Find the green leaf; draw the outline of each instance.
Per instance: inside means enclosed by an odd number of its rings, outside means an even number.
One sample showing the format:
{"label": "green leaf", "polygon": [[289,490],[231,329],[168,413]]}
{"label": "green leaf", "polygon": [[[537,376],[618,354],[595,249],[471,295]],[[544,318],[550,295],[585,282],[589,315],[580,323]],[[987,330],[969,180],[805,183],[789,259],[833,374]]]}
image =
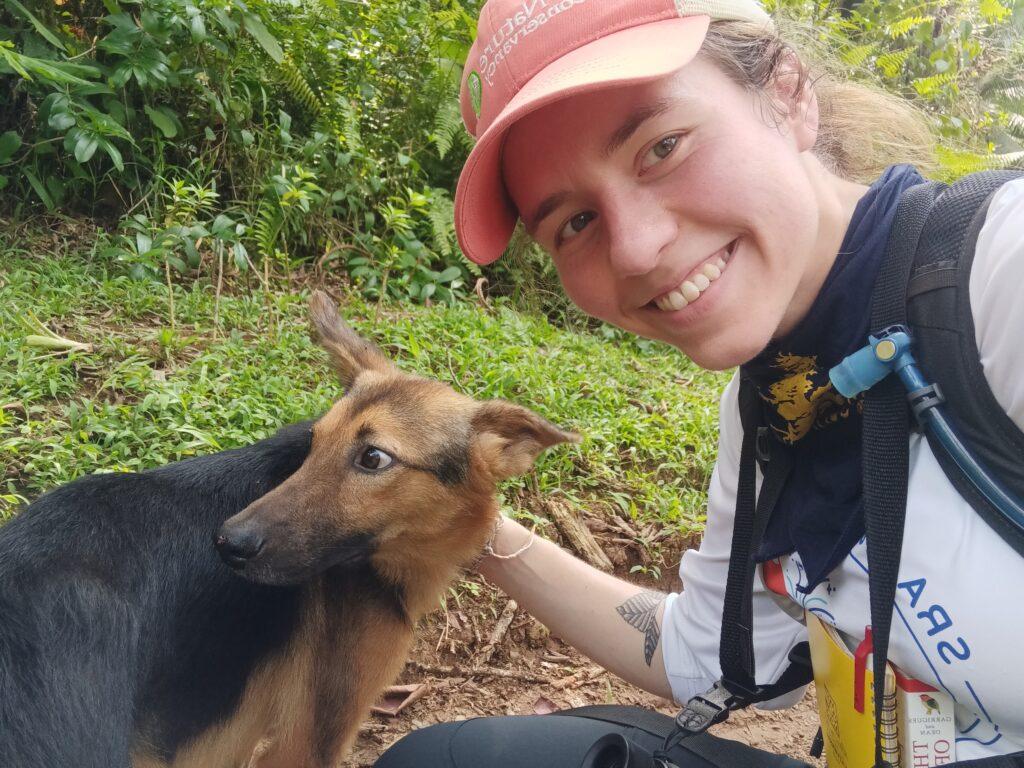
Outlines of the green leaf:
{"label": "green leaf", "polygon": [[201,15],[197,14],[192,16],[189,23],[191,36],[193,42],[202,42],[206,37],[206,32],[205,23]]}
{"label": "green leaf", "polygon": [[243,19],[245,29],[252,35],[274,62],[279,64],[283,61],[284,55],[282,48],[276,39],[269,31],[258,16],[251,14],[246,14]]}
{"label": "green leaf", "polygon": [[75,144],[74,153],[75,159],[80,163],[86,163],[91,159],[99,145],[99,137],[91,133],[82,132],[79,136]]}
{"label": "green leaf", "polygon": [[74,116],[67,112],[57,112],[50,115],[48,125],[56,131],[65,131],[74,126],[76,122]]}
{"label": "green leaf", "polygon": [[212,129],[207,125],[204,129],[204,136],[206,140],[212,142],[216,140],[216,136]]}
{"label": "green leaf", "polygon": [[152,122],[166,138],[173,138],[177,135],[178,130],[174,120],[165,113],[166,107],[163,107],[155,109],[147,105],[143,108]]}
{"label": "green leaf", "polygon": [[6,175],[0,174],[0,191],[8,186],[9,180]]}
{"label": "green leaf", "polygon": [[450,282],[462,274],[461,269],[457,266],[451,266],[442,271],[437,278],[438,282],[442,283],[446,283]]}
{"label": "green leaf", "polygon": [[255,139],[254,134],[250,131],[246,129],[242,129],[240,132],[242,142],[246,147],[250,146],[254,143]]}
{"label": "green leaf", "polygon": [[244,246],[240,243],[237,243],[232,246],[232,256],[237,269],[244,274],[248,269],[248,263],[247,252]]}
{"label": "green leaf", "polygon": [[66,53],[66,48],[60,40],[38,19],[23,5],[17,0],[6,0],[6,4],[11,8],[29,21],[35,29],[37,33],[52,45],[61,51]]}
{"label": "green leaf", "polygon": [[52,199],[39,179],[33,171],[26,169],[24,172],[31,186],[48,210],[53,211],[55,207]]}
{"label": "green leaf", "polygon": [[20,147],[22,142],[20,136],[13,131],[8,131],[0,135],[0,162],[5,162],[10,159],[13,155]]}
{"label": "green leaf", "polygon": [[110,158],[119,172],[124,172],[124,164],[121,152],[117,148],[113,143],[106,139],[100,139],[100,145]]}

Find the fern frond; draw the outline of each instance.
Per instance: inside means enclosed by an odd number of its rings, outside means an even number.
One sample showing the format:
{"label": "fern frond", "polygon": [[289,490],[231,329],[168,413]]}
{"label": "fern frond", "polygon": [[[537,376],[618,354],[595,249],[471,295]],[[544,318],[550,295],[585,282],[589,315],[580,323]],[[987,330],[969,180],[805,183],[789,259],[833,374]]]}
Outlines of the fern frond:
{"label": "fern frond", "polygon": [[289,90],[298,103],[302,105],[311,117],[320,117],[324,111],[324,105],[322,99],[311,87],[289,54],[286,54],[280,65],[282,76]]}
{"label": "fern frond", "polygon": [[950,179],[955,179],[967,174],[985,170],[1005,169],[1024,165],[1024,151],[982,154],[969,151],[951,149],[946,147],[939,146],[936,150],[940,165]]}
{"label": "fern frond", "polygon": [[359,111],[353,102],[339,94],[335,102],[338,106],[340,111],[340,119],[335,124],[340,137],[348,148],[354,151],[361,149],[363,145],[361,136]]}
{"label": "fern frond", "polygon": [[895,22],[888,27],[886,31],[893,40],[904,36],[919,26],[926,23],[930,24],[934,23],[934,16],[912,15]]}
{"label": "fern frond", "polygon": [[451,257],[453,253],[453,242],[455,242],[454,217],[454,204],[445,190],[435,189],[430,197],[430,203],[427,209],[427,216],[431,225],[433,243],[435,251],[446,257]]}
{"label": "fern frond", "polygon": [[913,47],[907,47],[898,50],[889,52],[881,55],[877,58],[876,63],[886,78],[892,79],[898,77],[907,61],[913,53]]}
{"label": "fern frond", "polygon": [[437,147],[439,158],[444,159],[462,133],[463,129],[460,107],[457,99],[451,99],[441,104],[435,117],[434,128],[431,138]]}
{"label": "fern frond", "polygon": [[868,57],[874,53],[876,49],[876,44],[866,44],[847,48],[840,53],[841,60],[848,65],[854,67],[858,67],[862,65]]}
{"label": "fern frond", "polygon": [[1024,151],[1018,151],[991,155],[987,159],[989,169],[1000,169],[1019,168],[1024,166]]}
{"label": "fern frond", "polygon": [[261,259],[268,260],[275,256],[277,241],[284,224],[284,216],[279,204],[275,201],[263,200],[260,205],[252,227],[252,231],[257,245],[257,251]]}
{"label": "fern frond", "polygon": [[957,74],[954,70],[927,77],[915,79],[912,84],[919,95],[924,96],[928,96],[932,94],[944,85],[948,84],[956,80]]}

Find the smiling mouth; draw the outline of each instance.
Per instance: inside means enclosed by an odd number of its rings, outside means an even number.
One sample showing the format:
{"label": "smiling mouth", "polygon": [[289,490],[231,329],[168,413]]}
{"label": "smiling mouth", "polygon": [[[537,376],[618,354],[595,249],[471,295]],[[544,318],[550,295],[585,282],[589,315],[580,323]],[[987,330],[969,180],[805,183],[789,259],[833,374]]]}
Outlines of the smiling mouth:
{"label": "smiling mouth", "polygon": [[700,264],[675,288],[654,298],[647,306],[666,312],[675,312],[697,302],[714,281],[718,280],[727,268],[736,250],[739,239],[735,239]]}

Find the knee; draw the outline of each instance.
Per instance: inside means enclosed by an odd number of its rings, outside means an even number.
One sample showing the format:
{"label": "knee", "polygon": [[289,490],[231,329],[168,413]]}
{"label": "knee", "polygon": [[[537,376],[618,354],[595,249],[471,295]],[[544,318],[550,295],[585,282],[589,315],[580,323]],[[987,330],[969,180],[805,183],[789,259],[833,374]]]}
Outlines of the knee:
{"label": "knee", "polygon": [[453,736],[461,723],[452,723],[441,723],[411,732],[392,745],[374,764],[374,768],[443,768],[455,768],[451,759],[450,744]]}

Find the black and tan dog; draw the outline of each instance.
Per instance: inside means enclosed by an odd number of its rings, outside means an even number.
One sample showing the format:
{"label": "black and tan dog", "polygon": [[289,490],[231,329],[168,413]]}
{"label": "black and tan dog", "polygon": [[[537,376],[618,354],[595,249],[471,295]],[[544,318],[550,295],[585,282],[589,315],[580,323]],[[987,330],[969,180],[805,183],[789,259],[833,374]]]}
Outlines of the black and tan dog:
{"label": "black and tan dog", "polygon": [[[476,402],[437,382],[404,374],[341,322],[331,301],[319,293],[312,301],[313,323],[342,378],[347,393],[318,422],[294,425],[255,445],[140,473],[88,476],[46,494],[0,530],[0,765],[4,768],[112,768],[167,766],[214,768],[338,766],[376,694],[399,672],[417,619],[432,608],[458,567],[479,553],[495,521],[497,481],[528,470],[540,450],[574,438],[527,410],[501,401]],[[236,574],[219,561],[211,539]]]}

